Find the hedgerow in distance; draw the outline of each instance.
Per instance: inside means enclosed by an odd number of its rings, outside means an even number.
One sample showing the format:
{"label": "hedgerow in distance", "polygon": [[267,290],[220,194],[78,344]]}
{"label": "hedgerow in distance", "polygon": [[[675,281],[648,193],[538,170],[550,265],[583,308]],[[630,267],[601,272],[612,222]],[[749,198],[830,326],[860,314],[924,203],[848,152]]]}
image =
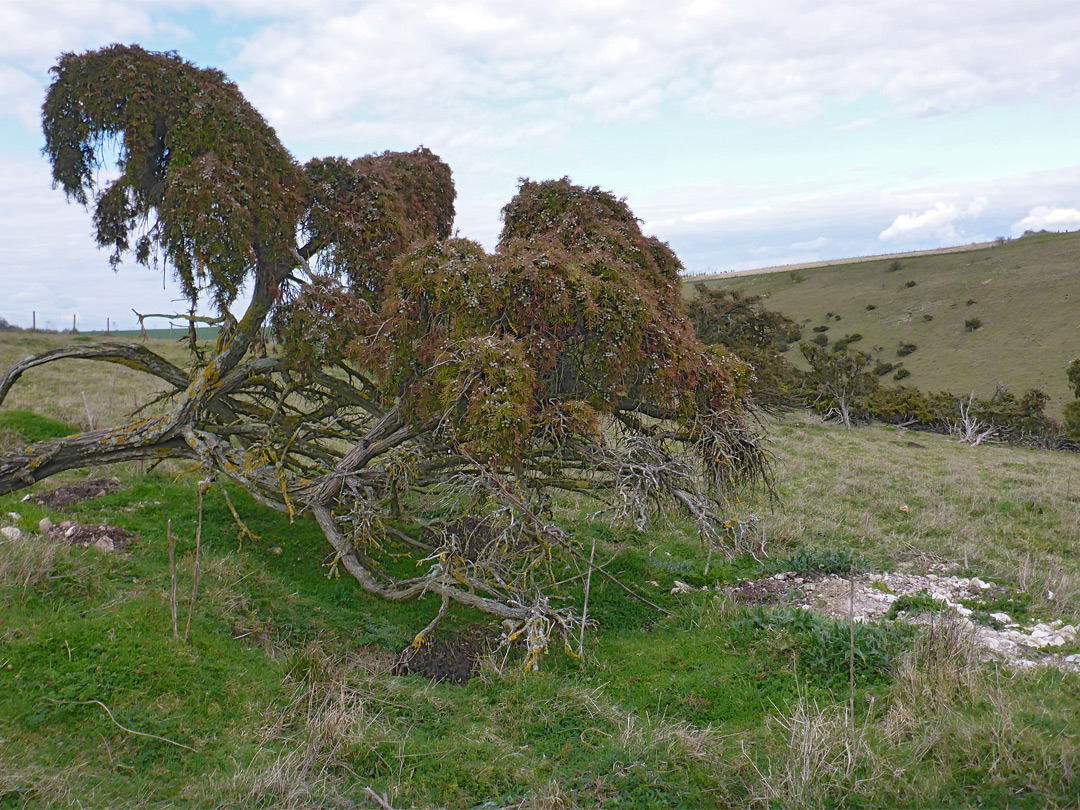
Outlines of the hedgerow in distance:
{"label": "hedgerow in distance", "polygon": [[[599,189],[577,187],[567,180],[523,183],[503,212],[504,226],[494,254],[467,239],[451,238],[455,195],[449,167],[428,150],[295,162],[264,119],[220,71],[198,68],[175,55],[119,45],[59,59],[42,113],[46,147],[56,185],[91,210],[98,244],[147,266],[170,265],[194,313],[201,300],[213,306],[221,331],[215,347],[181,368],[141,346],[105,342],[56,351],[18,363],[0,381],[0,402],[24,371],[54,359],[81,358],[118,363],[161,378],[171,390],[165,414],[41,443],[0,457],[0,493],[11,492],[66,469],[141,459],[187,458],[221,487],[239,485],[271,509],[316,519],[336,553],[336,563],[369,592],[396,602],[436,594],[443,605],[423,637],[456,602],[507,620],[534,657],[555,637],[573,637],[583,618],[551,576],[555,559],[587,571],[591,564],[576,538],[552,519],[553,494],[563,489],[595,502],[614,519],[641,525],[672,507],[690,514],[709,550],[722,543],[722,512],[734,488],[765,482],[767,469],[749,396],[750,366],[721,348],[704,346],[693,334],[678,293],[680,262],[667,245],[643,234],[625,202]],[[117,154],[116,178],[99,185],[98,167]],[[268,356],[259,335],[271,323],[279,346]],[[245,286],[252,299],[239,317],[231,312]]]}

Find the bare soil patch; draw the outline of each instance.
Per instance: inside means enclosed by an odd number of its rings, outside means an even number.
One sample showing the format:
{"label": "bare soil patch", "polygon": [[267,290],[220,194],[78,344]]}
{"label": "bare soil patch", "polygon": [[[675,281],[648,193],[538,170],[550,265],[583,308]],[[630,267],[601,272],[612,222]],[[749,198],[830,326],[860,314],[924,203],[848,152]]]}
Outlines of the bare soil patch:
{"label": "bare soil patch", "polygon": [[444,638],[428,638],[417,650],[410,645],[403,651],[397,668],[400,673],[418,673],[434,682],[449,681],[459,684],[466,684],[477,665],[478,659],[492,650],[494,639],[493,635],[477,626]]}
{"label": "bare soil patch", "polygon": [[106,524],[97,525],[66,521],[47,529],[44,533],[54,540],[76,546],[83,547],[95,546],[105,551],[111,551],[123,549],[135,543],[136,539],[135,535],[119,527]]}
{"label": "bare soil patch", "polygon": [[83,482],[68,484],[43,492],[31,497],[39,506],[54,510],[61,511],[74,505],[121,490],[121,482],[115,478],[97,478]]}

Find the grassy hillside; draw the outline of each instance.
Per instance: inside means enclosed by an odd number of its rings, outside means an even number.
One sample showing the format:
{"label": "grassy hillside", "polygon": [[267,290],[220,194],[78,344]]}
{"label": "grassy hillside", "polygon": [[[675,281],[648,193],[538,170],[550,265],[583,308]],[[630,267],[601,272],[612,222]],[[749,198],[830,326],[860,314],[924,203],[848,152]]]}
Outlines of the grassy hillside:
{"label": "grassy hillside", "polygon": [[[768,297],[767,306],[803,323],[807,339],[815,326],[827,326],[830,339],[860,332],[864,338],[857,346],[893,363],[901,360],[912,376],[904,382],[925,389],[991,395],[1000,381],[1019,394],[1028,388],[1041,388],[1052,397],[1047,412],[1057,415],[1071,395],[1065,379],[1066,366],[1080,351],[1080,233],[1035,235],[980,250],[760,274],[711,278],[706,286],[721,286]],[[916,344],[916,351],[900,359],[896,353],[901,343]],[[968,332],[964,322],[978,318],[982,327]]]}
{"label": "grassy hillside", "polygon": [[[207,497],[190,638],[172,637],[167,521],[176,539],[181,635],[191,601],[197,517],[194,478],[119,466],[120,490],[59,510],[14,495],[0,498],[0,526],[17,525],[27,536],[0,542],[0,807],[158,807],[561,808],[1072,807],[1080,803],[1080,674],[1052,668],[1023,669],[980,656],[947,622],[855,626],[784,606],[747,605],[723,591],[740,580],[792,569],[811,579],[825,568],[969,574],[999,583],[1009,594],[984,607],[1031,621],[1080,621],[1080,456],[1005,446],[965,447],[947,437],[876,427],[846,431],[793,415],[770,423],[780,501],[740,503],[734,515],[759,531],[765,552],[714,563],[708,573],[692,526],[677,520],[646,532],[610,526],[565,498],[555,509],[563,527],[597,543],[597,559],[671,614],[665,616],[594,577],[589,605],[598,626],[580,660],[551,649],[540,672],[524,672],[518,651],[486,653],[465,686],[393,671],[399,652],[439,608],[433,601],[394,606],[367,596],[347,577],[333,576],[331,550],[311,521],[270,513],[234,490],[234,503],[259,539],[242,541],[218,490]],[[124,528],[134,540],[109,553],[38,535],[44,517]],[[85,363],[64,375],[78,390],[110,390],[98,418],[114,422],[132,393],[112,367]],[[440,628],[431,656],[451,658],[454,644],[500,630],[482,616],[458,611]],[[48,437],[64,427],[4,406],[9,431]],[[27,374],[22,403],[44,402],[60,389],[44,372]]]}

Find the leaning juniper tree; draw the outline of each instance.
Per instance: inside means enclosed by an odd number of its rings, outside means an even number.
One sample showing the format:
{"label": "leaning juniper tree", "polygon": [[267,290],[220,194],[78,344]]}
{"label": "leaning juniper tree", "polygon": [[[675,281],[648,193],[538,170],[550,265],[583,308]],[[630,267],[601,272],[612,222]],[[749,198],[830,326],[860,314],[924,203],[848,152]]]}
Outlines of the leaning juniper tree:
{"label": "leaning juniper tree", "polygon": [[[451,234],[454,192],[449,168],[428,150],[295,163],[271,128],[222,73],[137,47],[114,46],[60,59],[43,110],[46,147],[56,185],[91,210],[98,243],[145,265],[171,265],[195,316],[197,303],[209,297],[221,332],[213,349],[200,352],[193,339],[190,367],[181,368],[140,345],[105,343],[62,349],[22,361],[0,379],[0,402],[23,371],[61,357],[114,362],[160,378],[168,392],[161,414],[40,444],[0,456],[0,493],[11,492],[66,469],[134,460],[193,459],[205,482],[242,487],[269,508],[316,520],[336,553],[336,563],[369,592],[396,602],[435,594],[443,604],[427,633],[455,602],[508,620],[534,657],[552,637],[569,637],[583,619],[558,592],[553,565],[591,566],[577,539],[553,520],[554,494],[590,499],[614,518],[640,524],[675,506],[690,514],[709,549],[722,543],[720,516],[733,488],[762,483],[767,470],[747,389],[752,369],[736,357],[698,343],[685,317],[678,286],[679,261],[667,245],[642,233],[626,204],[607,193],[561,181],[523,184],[504,210],[504,227],[495,253]],[[251,301],[238,319],[231,312],[246,285]],[[116,155],[116,172],[99,179],[105,155]],[[272,353],[260,338],[269,325],[277,338]]]}

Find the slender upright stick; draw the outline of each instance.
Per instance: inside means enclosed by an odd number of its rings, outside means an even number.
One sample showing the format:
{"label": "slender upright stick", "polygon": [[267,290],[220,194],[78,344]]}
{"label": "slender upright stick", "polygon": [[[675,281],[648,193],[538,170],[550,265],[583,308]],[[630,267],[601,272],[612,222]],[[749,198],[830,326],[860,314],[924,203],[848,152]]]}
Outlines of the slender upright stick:
{"label": "slender upright stick", "polygon": [[196,534],[196,551],[194,567],[192,596],[191,597],[184,636],[184,641],[188,641],[191,625],[193,612],[196,601],[200,575],[200,563],[201,537],[203,521],[203,491],[201,483],[198,488],[199,506],[199,512],[197,529]]}
{"label": "slender upright stick", "polygon": [[591,578],[594,567],[594,562],[596,546],[596,539],[594,535],[592,542],[586,579],[579,644],[579,653],[584,654],[584,637],[587,619],[587,615],[590,591],[591,587]]}
{"label": "slender upright stick", "polygon": [[[849,759],[854,757],[856,732],[855,727],[855,682],[854,655],[855,639],[855,615],[854,611],[855,597],[855,574],[853,566],[849,571],[850,586],[849,607],[849,692],[851,735],[851,744],[849,752]],[[850,761],[849,768],[854,764]]]}
{"label": "slender upright stick", "polygon": [[171,530],[171,518],[167,522],[167,536],[171,582],[170,597],[170,605],[172,628],[174,638],[179,639],[178,626],[177,591],[178,587],[178,580],[175,556],[175,545],[173,536]]}

